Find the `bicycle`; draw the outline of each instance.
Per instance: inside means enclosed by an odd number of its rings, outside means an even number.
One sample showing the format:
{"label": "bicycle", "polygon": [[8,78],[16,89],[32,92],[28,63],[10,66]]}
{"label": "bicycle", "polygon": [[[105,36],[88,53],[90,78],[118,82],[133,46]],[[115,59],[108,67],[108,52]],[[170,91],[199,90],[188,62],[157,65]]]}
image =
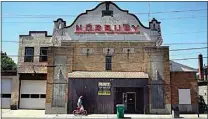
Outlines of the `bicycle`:
{"label": "bicycle", "polygon": [[79,108],[78,106],[77,109],[73,111],[73,113],[75,116],[80,115],[85,115],[86,116],[87,115],[87,111],[85,110],[81,110],[80,106]]}

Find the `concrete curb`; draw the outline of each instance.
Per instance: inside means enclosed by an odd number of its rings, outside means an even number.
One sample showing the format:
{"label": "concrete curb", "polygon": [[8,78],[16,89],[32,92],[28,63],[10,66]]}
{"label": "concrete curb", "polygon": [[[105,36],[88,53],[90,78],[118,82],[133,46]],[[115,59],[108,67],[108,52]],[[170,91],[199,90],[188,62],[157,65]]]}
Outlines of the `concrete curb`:
{"label": "concrete curb", "polygon": [[[117,118],[116,114],[92,114],[85,116],[75,116],[72,114],[57,114],[59,115],[53,114],[45,114],[45,110],[16,110],[2,109],[1,111],[3,119],[55,119],[53,118],[62,119],[97,119],[117,119]],[[139,118],[148,119],[172,119],[172,115],[154,115],[136,114],[124,114],[125,118],[123,119],[141,119]],[[197,119],[198,117],[198,115],[196,114],[181,114],[179,119],[183,118],[186,119]],[[207,119],[207,114],[200,114],[200,119]]]}

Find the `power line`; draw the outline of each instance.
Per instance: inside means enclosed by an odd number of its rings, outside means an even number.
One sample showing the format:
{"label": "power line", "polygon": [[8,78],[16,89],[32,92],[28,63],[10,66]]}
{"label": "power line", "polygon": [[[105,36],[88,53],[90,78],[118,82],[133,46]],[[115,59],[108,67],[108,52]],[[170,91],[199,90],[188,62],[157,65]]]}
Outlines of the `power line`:
{"label": "power line", "polygon": [[[181,34],[179,35],[183,34],[187,34],[192,33],[190,34],[197,33],[207,33],[207,31],[195,31],[191,32],[173,32],[168,34]],[[153,34],[148,35],[151,36],[158,36],[158,34],[153,35],[155,34]],[[139,36],[143,36],[143,34],[138,34]],[[107,36],[102,36],[105,37]],[[164,34],[163,33],[163,35],[164,35]]]}
{"label": "power line", "polygon": [[[8,55],[6,56],[13,57],[24,57],[26,56],[12,55]],[[171,54],[168,56],[177,56],[182,55],[184,54]],[[98,55],[103,56],[106,54],[90,54],[89,57],[94,55]],[[76,55],[72,55],[75,56],[87,56],[84,54],[74,54]],[[35,57],[43,56],[45,55],[32,55]],[[128,54],[126,53],[112,53],[115,54]],[[201,54],[199,53],[185,53],[188,54]],[[156,56],[164,56],[162,55],[153,55]],[[131,53],[134,54],[140,54],[138,53]],[[129,54],[129,57],[131,57],[131,54]],[[152,52],[148,52],[146,53],[150,53]]]}
{"label": "power line", "polygon": [[[169,11],[155,12],[150,12],[149,14],[157,14],[170,13],[174,13],[187,12],[192,12],[201,11],[205,11],[208,9],[192,9],[188,10],[177,10]],[[149,13],[132,13],[135,14],[147,14]]]}
{"label": "power line", "polygon": [[[181,59],[170,59],[173,60],[186,60],[195,59],[199,59],[197,58],[183,58]],[[206,58],[208,57],[204,57],[202,58]]]}
{"label": "power line", "polygon": [[[75,63],[74,62],[71,64],[66,64],[62,65],[64,64],[61,64],[57,65],[59,64],[54,65],[42,64],[33,64],[35,62],[25,62],[27,63],[31,63],[31,64],[17,65],[18,66],[42,66],[47,67],[62,66],[73,66],[80,65],[84,65],[89,64],[87,65],[92,64],[104,64],[107,62],[87,62],[83,63],[85,62]],[[132,64],[143,63],[158,62],[165,62],[160,60],[159,60],[157,61],[147,61],[133,62],[127,62],[129,61],[125,62],[110,62],[113,64]],[[168,61],[171,61],[186,60],[188,60],[199,59],[197,58],[184,58],[180,59],[172,59]],[[207,57],[202,57],[205,58],[207,59]],[[41,63],[40,61],[39,63]],[[47,63],[46,61],[45,63]]]}
{"label": "power line", "polygon": [[[167,44],[162,44],[162,45],[183,45],[183,44],[207,44],[207,42],[190,43],[190,42],[187,42],[187,43],[167,43]],[[187,33],[202,33],[202,32],[207,32],[207,31],[194,31],[194,32],[176,32],[176,33],[169,33],[169,34],[187,34]],[[18,41],[12,41],[12,40],[5,41],[4,39],[2,42],[23,43]],[[149,36],[158,36],[158,35],[151,35],[151,34]],[[44,44],[51,44],[51,43],[44,43]],[[144,36],[141,34],[139,36]],[[103,37],[106,37],[106,36],[103,36]],[[164,35],[164,34],[163,35]],[[112,36],[113,37],[113,36]],[[23,42],[24,42],[24,41]]]}
{"label": "power line", "polygon": [[[178,51],[187,50],[191,50],[204,49],[208,47],[201,47],[199,48],[194,48],[180,49],[173,49],[168,51]],[[106,55],[103,53],[91,53],[93,54],[89,54],[89,56],[98,55]],[[12,55],[8,55],[6,56],[13,57],[24,57],[26,56]],[[87,55],[84,53],[82,54],[73,54],[73,56],[83,56]],[[142,54],[140,53],[129,53],[129,55],[129,56],[137,54]],[[155,51],[145,51],[143,52],[150,53],[155,53]],[[128,54],[128,53],[113,53],[113,55],[118,54]],[[45,56],[43,55],[30,55],[35,57],[38,56]],[[153,55],[156,56],[164,56],[162,55]],[[96,47],[99,48],[101,47]],[[93,48],[95,48],[94,46]]]}
{"label": "power line", "polygon": [[199,33],[206,32],[207,34],[207,31],[192,31],[194,32],[190,31],[192,32],[174,32],[170,34],[180,34],[193,33]]}
{"label": "power line", "polygon": [[186,50],[190,50],[203,49],[207,49],[207,47],[202,47],[198,48],[192,48],[182,49],[178,49],[168,50],[171,51],[179,51]]}
{"label": "power line", "polygon": [[[186,51],[185,55],[190,54],[204,54],[200,52],[192,53],[194,52],[188,53]],[[181,55],[181,56],[185,54],[180,54],[182,53],[178,54],[168,54],[171,56],[177,56]],[[207,55],[207,53],[206,53],[203,55]]]}
{"label": "power line", "polygon": [[[157,19],[160,20],[172,20],[176,19],[181,20],[189,18],[187,19],[191,19],[194,18],[192,19],[197,18],[207,18],[207,16],[189,16],[187,17],[181,17],[169,18]],[[53,24],[53,22],[15,22],[11,21],[13,22],[2,22],[3,24],[6,23],[12,24],[16,23],[23,24],[29,24],[27,23],[34,24],[40,24],[38,23],[43,24]],[[130,22],[135,20],[128,20]],[[56,17],[55,19],[57,19]]]}
{"label": "power line", "polygon": [[[133,14],[141,14],[139,15],[146,14],[144,15],[149,14],[158,14],[169,13],[173,13],[188,12],[192,12],[203,11],[207,11],[207,9],[191,9],[187,10],[179,10],[165,11],[154,12],[150,12],[150,9],[149,12],[145,12],[137,13],[139,12],[135,13],[130,13]],[[29,17],[27,16],[35,16],[40,17],[44,16],[53,17],[59,16],[68,17],[75,17],[79,15],[69,15],[71,14],[63,15],[45,15],[47,14],[43,15],[45,14],[42,15],[38,14],[40,15],[35,14],[37,15],[31,15],[27,14],[23,15],[19,14],[19,15],[16,14],[16,15],[15,14],[11,15],[4,14],[3,16],[22,16],[24,17],[25,16]],[[150,4],[147,5],[150,7]]]}
{"label": "power line", "polygon": [[181,19],[194,18],[202,18],[206,17],[207,19],[207,16],[189,16],[185,17],[181,17],[169,18],[163,18],[158,20],[168,20],[177,19]]}
{"label": "power line", "polygon": [[[181,19],[194,18],[199,18],[208,17],[206,16],[187,16],[183,17],[179,17],[167,18],[161,18],[157,20],[166,20],[177,19]],[[16,16],[18,17],[1,17],[4,18],[55,18],[53,17],[48,16],[44,16],[38,17],[39,16],[34,17],[36,16],[26,17],[20,17]],[[98,16],[96,15],[90,15],[93,17]],[[135,21],[133,20],[127,20],[130,21]],[[57,18],[57,17],[56,16],[56,18]]]}
{"label": "power line", "polygon": [[150,2],[148,2],[148,20],[150,23]]}
{"label": "power line", "polygon": [[1,22],[4,23],[50,23],[50,24],[54,22]]}
{"label": "power line", "polygon": [[[162,47],[163,45],[196,45],[197,44],[199,45],[202,44],[202,45],[206,45],[207,44],[207,42],[195,42],[195,43],[190,43],[190,42],[187,42],[187,43],[184,42],[184,43],[167,43],[167,44],[162,44]],[[2,41],[2,42],[11,42],[11,43],[23,43],[18,41]],[[52,44],[52,43],[44,43],[44,44]],[[24,42],[24,41],[23,41]]]}
{"label": "power line", "polygon": [[[207,31],[197,31],[197,32],[183,32],[183,33],[178,32],[178,33],[169,33],[169,34],[172,34],[175,35],[175,34],[180,34],[181,35],[181,34],[189,34],[190,33],[190,34],[193,34],[193,33],[206,33]],[[5,41],[4,39],[2,42],[14,42],[14,43],[16,42],[16,43],[21,43],[19,41],[12,41],[12,40]],[[179,45],[179,44],[195,44],[195,43],[175,43],[171,45]],[[152,35],[152,34],[149,35],[148,36],[153,36],[154,37],[155,36],[156,37],[156,36],[159,36],[158,34],[155,34],[155,35],[154,34]],[[143,34],[137,34],[138,35],[138,37],[141,37],[144,36]],[[201,42],[197,44],[206,44],[206,42]],[[163,45],[169,45],[169,44],[163,44]],[[163,34],[163,36],[167,34]],[[102,36],[102,37],[106,37],[106,36]],[[114,37],[114,36],[111,36],[111,37]],[[101,37],[101,36],[100,36]],[[109,36],[108,36],[109,37]]]}
{"label": "power line", "polygon": [[173,43],[161,44],[164,45],[189,45],[202,44],[206,45],[208,43],[206,42],[198,42],[192,43],[188,42],[186,43]]}

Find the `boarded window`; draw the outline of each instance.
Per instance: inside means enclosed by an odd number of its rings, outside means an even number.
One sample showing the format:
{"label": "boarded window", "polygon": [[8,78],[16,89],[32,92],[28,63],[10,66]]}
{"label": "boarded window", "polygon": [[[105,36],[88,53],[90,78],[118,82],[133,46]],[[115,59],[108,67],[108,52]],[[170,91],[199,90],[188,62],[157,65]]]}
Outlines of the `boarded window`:
{"label": "boarded window", "polygon": [[34,47],[25,47],[25,51],[24,62],[33,62],[34,54]]}
{"label": "boarded window", "polygon": [[65,99],[64,101],[65,97],[65,92],[66,94],[65,90],[66,92],[65,88],[66,90],[66,84],[54,84],[53,100],[53,107],[64,107],[65,105]]}
{"label": "boarded window", "polygon": [[59,78],[54,80],[54,82],[58,83],[57,84],[53,84],[54,88],[53,97],[53,106],[56,107],[64,107],[65,105],[66,86],[66,81],[61,70],[59,70],[58,78],[59,76]]}
{"label": "boarded window", "polygon": [[179,104],[191,104],[191,98],[190,89],[178,89],[179,97]]}
{"label": "boarded window", "polygon": [[152,109],[164,109],[165,107],[165,105],[164,100],[165,102],[164,97],[164,84],[163,86],[162,81],[158,80],[160,81],[154,80],[153,79],[151,88],[152,98]]}
{"label": "boarded window", "polygon": [[54,64],[55,65],[57,66],[54,68],[54,75],[53,94],[52,103],[52,107],[65,107],[66,99],[65,101],[66,89],[66,84],[67,86],[66,77],[66,58],[67,60],[66,56],[55,56],[54,59],[55,59]]}

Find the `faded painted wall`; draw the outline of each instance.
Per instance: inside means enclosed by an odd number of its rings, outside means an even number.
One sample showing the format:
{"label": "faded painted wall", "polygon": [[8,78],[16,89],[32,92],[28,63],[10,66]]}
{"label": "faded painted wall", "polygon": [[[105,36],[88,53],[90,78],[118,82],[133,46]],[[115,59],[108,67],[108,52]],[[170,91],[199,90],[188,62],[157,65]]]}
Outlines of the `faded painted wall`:
{"label": "faded painted wall", "polygon": [[[142,25],[142,24],[139,20],[135,15],[131,14],[126,10],[122,10],[115,4],[111,2],[109,5],[109,10],[113,12],[113,16],[103,16],[102,18],[102,11],[106,10],[106,6],[105,2],[98,4],[93,10],[87,10],[86,13],[83,13],[77,17],[73,23],[69,26],[66,26],[66,22],[61,19],[59,19],[55,21],[53,37],[54,40],[69,40],[90,41],[97,41],[104,40],[102,41],[129,40],[133,41],[132,40],[148,42],[157,42],[157,45],[160,45],[162,42],[162,40],[160,28],[160,22],[159,22],[155,19],[154,19],[150,22],[150,26],[146,27]],[[129,33],[123,34],[108,34],[104,33],[100,34],[97,33],[93,34],[77,34],[75,33],[76,25],[82,25],[83,27],[88,24],[94,25],[98,25],[96,24],[103,26],[107,24],[112,26],[110,27],[114,29],[114,25],[121,25],[126,24],[133,25],[137,26],[138,24],[139,28],[140,34],[127,34]]]}

